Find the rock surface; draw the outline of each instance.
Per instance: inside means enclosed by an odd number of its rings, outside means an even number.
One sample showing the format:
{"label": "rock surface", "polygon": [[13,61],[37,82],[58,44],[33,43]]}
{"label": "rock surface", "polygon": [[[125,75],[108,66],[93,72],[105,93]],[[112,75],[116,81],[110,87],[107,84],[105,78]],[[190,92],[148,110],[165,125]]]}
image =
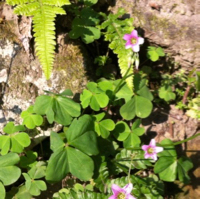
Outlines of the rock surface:
{"label": "rock surface", "polygon": [[175,62],[181,65],[181,67],[187,70],[191,70],[191,68],[196,67],[200,70],[200,5],[200,0],[116,0],[116,5],[110,9],[115,13],[121,7],[125,9],[130,16],[134,18],[134,27],[142,29],[143,35],[152,45],[156,45],[160,46],[164,48],[166,53],[173,57]]}
{"label": "rock surface", "polygon": [[66,89],[71,89],[75,93],[81,92],[81,90],[85,87],[91,67],[91,63],[87,59],[88,55],[86,50],[79,42],[70,40],[66,34],[61,34],[57,35],[57,44],[58,42],[57,52],[55,55],[55,61],[51,79],[46,81],[39,62],[37,58],[33,56],[35,52],[31,52],[32,47],[31,46],[31,19],[27,17],[18,17],[14,15],[11,7],[7,5],[2,6],[0,15],[4,17],[4,22],[0,24],[1,37],[0,38],[0,77],[1,99],[0,106],[1,104],[0,113],[0,128],[1,130],[7,121],[14,120],[16,124],[20,123],[21,119],[19,115],[21,111],[26,109],[30,105],[34,103],[36,97],[44,93],[44,90],[46,90],[58,93]]}

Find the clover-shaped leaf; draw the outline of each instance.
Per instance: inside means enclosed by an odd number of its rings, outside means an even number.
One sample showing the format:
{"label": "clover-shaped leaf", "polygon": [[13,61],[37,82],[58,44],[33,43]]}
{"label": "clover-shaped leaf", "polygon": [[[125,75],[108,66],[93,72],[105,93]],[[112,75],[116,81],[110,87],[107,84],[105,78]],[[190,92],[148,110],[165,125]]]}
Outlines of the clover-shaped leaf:
{"label": "clover-shaped leaf", "polygon": [[43,120],[42,116],[34,113],[33,106],[30,106],[27,110],[22,112],[21,115],[21,116],[23,119],[23,123],[26,127],[30,129],[34,129],[36,126],[40,126],[43,122]]}
{"label": "clover-shaped leaf", "polygon": [[99,111],[101,107],[102,108],[106,107],[108,105],[109,99],[107,95],[106,95],[104,91],[102,91],[98,86],[97,88],[97,84],[93,82],[89,82],[87,85],[88,90],[84,89],[82,94],[81,95],[80,99],[81,101],[82,107],[85,108],[89,106],[94,110],[97,111]]}
{"label": "clover-shaped leaf", "polygon": [[[93,176],[94,165],[93,160],[88,155],[96,155],[98,152],[96,134],[94,131],[94,122],[92,117],[88,115],[82,115],[78,120],[74,119],[72,123],[68,129],[64,128],[64,132],[66,139],[63,140],[60,135],[54,132],[51,132],[51,149],[55,152],[51,156],[47,168],[46,177],[47,181],[54,182],[60,181],[65,177],[68,172],[71,172],[73,175],[82,180],[88,180]],[[67,143],[63,142],[67,139]]]}
{"label": "clover-shaped leaf", "polygon": [[5,186],[10,185],[17,181],[19,178],[21,174],[21,170],[16,166],[14,165],[18,163],[20,159],[18,155],[14,153],[10,153],[3,156],[0,156],[0,180]]}
{"label": "clover-shaped leaf", "polygon": [[115,122],[114,124],[113,120],[109,119],[101,120],[104,118],[105,114],[106,113],[101,113],[97,115],[94,115],[95,121],[95,131],[100,137],[100,134],[103,138],[107,138],[110,134],[110,131],[114,130],[115,126]]}
{"label": "clover-shaped leaf", "polygon": [[120,113],[123,118],[127,120],[131,120],[132,119],[136,116],[141,117],[139,118],[144,118],[148,117],[152,110],[153,106],[151,101],[146,98],[145,98],[141,96],[135,95],[133,98],[123,105],[120,109]]}
{"label": "clover-shaped leaf", "polygon": [[117,123],[114,131],[113,132],[118,141],[123,141],[123,144],[125,148],[134,147],[139,146],[139,145],[141,142],[140,138],[138,137],[144,134],[145,130],[144,128],[140,127],[139,126],[141,122],[139,119],[133,123],[131,131],[129,127],[125,122],[121,121]]}
{"label": "clover-shaped leaf", "polygon": [[9,133],[9,135],[1,135],[0,138],[0,144],[1,154],[4,155],[8,153],[10,149],[11,152],[21,153],[25,147],[29,146],[31,142],[28,134],[23,132],[16,133],[16,131],[23,130],[24,130],[24,127],[20,125],[21,126],[14,126],[14,124],[13,122],[9,122],[4,128],[3,130],[7,133]]}
{"label": "clover-shaped leaf", "polygon": [[45,191],[47,188],[46,183],[44,181],[35,179],[39,179],[45,176],[46,166],[44,162],[39,162],[31,168],[28,172],[29,173],[23,173],[23,175],[26,181],[25,184],[26,188],[29,192],[31,195],[36,196],[40,195],[41,191]]}
{"label": "clover-shaped leaf", "polygon": [[72,119],[72,117],[78,117],[80,114],[81,108],[79,104],[75,102],[71,99],[64,96],[65,94],[69,95],[70,93],[71,92],[67,91],[66,92],[59,94],[50,93],[52,94],[51,96],[47,95],[42,95],[36,98],[36,101],[34,107],[34,111],[39,114],[42,115],[46,115],[49,122],[49,123],[53,123],[53,121],[55,121],[63,125],[68,125],[71,123]]}
{"label": "clover-shaped leaf", "polygon": [[147,53],[147,57],[152,61],[154,62],[158,60],[160,56],[161,57],[165,56],[165,54],[162,48],[160,47],[157,48],[152,46],[149,46],[148,49]]}
{"label": "clover-shaped leaf", "polygon": [[23,173],[23,175],[26,181],[25,184],[26,188],[29,192],[31,195],[35,196],[39,196],[41,193],[41,191],[45,191],[47,188],[46,183],[44,181],[40,180],[35,180],[30,177],[27,173]]}
{"label": "clover-shaped leaf", "polygon": [[3,184],[0,182],[0,191],[2,199],[4,199],[6,195],[5,189]]}
{"label": "clover-shaped leaf", "polygon": [[3,129],[4,132],[8,134],[12,134],[16,132],[23,131],[27,130],[26,129],[23,125],[19,125],[15,126],[13,122],[8,122],[10,123],[7,123],[5,127]]}
{"label": "clover-shaped leaf", "polygon": [[37,156],[37,152],[29,151],[27,151],[26,156],[21,156],[20,159],[20,167],[24,168],[28,168],[29,169],[35,165],[36,165],[37,162],[36,161],[38,154]]}
{"label": "clover-shaped leaf", "polygon": [[[72,29],[69,33],[70,38],[75,39],[81,37],[82,40],[87,44],[92,42],[95,40],[100,38],[100,29],[95,26],[99,23],[99,14],[89,7],[86,7],[81,10],[80,14],[76,16],[72,23]],[[86,2],[90,4],[89,0]]]}
{"label": "clover-shaped leaf", "polygon": [[159,92],[159,96],[160,98],[165,100],[166,101],[175,100],[176,96],[174,92],[173,91],[171,86],[162,86],[161,88],[160,86]]}
{"label": "clover-shaped leaf", "polygon": [[160,179],[165,180],[163,181],[173,182],[177,177],[178,175],[179,180],[185,183],[188,183],[190,179],[187,173],[193,166],[193,165],[190,159],[185,157],[183,157],[179,159],[177,159],[177,154],[174,146],[172,141],[168,139],[165,139],[159,144],[164,145],[168,145],[170,146],[166,146],[164,151],[161,152],[157,155],[160,157],[158,161],[156,163],[154,168],[154,172],[159,174]]}

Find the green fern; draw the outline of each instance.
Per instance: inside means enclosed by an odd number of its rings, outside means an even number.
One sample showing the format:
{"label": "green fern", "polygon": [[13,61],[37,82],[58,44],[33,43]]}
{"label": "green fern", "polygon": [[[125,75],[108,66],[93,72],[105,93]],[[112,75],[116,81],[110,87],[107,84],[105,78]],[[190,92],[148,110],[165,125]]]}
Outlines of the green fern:
{"label": "green fern", "polygon": [[[102,23],[100,27],[102,29],[104,29],[108,30],[104,33],[105,39],[105,40],[110,42],[109,46],[110,50],[111,48],[116,55],[117,53],[118,58],[118,62],[122,76],[124,76],[126,72],[130,66],[130,60],[133,56],[133,52],[132,49],[125,49],[125,41],[123,38],[124,35],[131,32],[134,28],[132,24],[133,24],[133,18],[123,20],[119,20],[118,18],[126,13],[125,12],[122,8],[118,10],[117,14],[110,14],[107,16],[103,14],[102,14],[106,20]],[[133,67],[132,67],[129,72],[130,77],[126,79],[127,83],[130,88],[133,88]]]}
{"label": "green fern", "polygon": [[50,78],[51,72],[53,67],[54,57],[55,43],[56,45],[55,38],[55,25],[54,21],[55,21],[56,14],[66,14],[64,9],[61,8],[61,6],[70,4],[69,0],[7,0],[8,5],[17,5],[14,11],[16,14],[28,16],[33,16],[33,28],[36,46],[36,54],[39,58],[41,64],[45,75],[47,80]]}

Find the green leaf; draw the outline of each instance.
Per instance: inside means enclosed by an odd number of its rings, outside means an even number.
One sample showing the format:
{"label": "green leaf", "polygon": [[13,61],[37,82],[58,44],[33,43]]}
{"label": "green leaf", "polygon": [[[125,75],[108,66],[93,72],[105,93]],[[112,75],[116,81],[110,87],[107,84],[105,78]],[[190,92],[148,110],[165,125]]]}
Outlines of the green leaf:
{"label": "green leaf", "polygon": [[[148,167],[146,166],[151,166],[150,160],[144,159],[144,152],[142,151],[134,151],[123,149],[120,151],[121,152],[117,154],[115,159],[116,161],[121,167],[118,168],[124,168],[129,169],[131,167],[133,170],[134,168],[141,169],[145,169]],[[132,162],[131,160],[132,158]]]}
{"label": "green leaf", "polygon": [[93,110],[98,111],[102,108],[106,107],[108,105],[109,99],[107,95],[106,95],[104,91],[103,91],[99,88],[98,88],[96,83],[91,82],[87,84],[87,86],[88,90],[84,89],[84,90],[80,97],[81,103],[83,107],[84,108],[88,107],[90,104],[90,106]]}
{"label": "green leaf", "polygon": [[160,179],[165,181],[172,182],[176,179],[177,171],[177,163],[176,158],[170,157],[161,157],[156,163],[154,168],[154,172],[159,174]]}
{"label": "green leaf", "polygon": [[63,96],[54,96],[56,95],[50,96],[46,95],[42,95],[38,97],[37,96],[36,101],[34,107],[34,111],[39,114],[44,115],[46,114],[48,119],[49,123],[53,123],[51,122],[55,121],[63,125],[68,125],[71,123],[72,117],[78,117],[80,114],[81,108],[79,104],[75,102],[71,99]]}
{"label": "green leaf", "polygon": [[38,155],[37,156],[37,152],[29,151],[27,151],[26,154],[26,156],[21,156],[20,159],[20,167],[29,169],[35,165],[36,164],[36,160]]}
{"label": "green leaf", "polygon": [[[86,44],[91,43],[95,40],[100,38],[101,33],[100,32],[99,28],[95,27],[98,23],[99,21],[99,17],[98,13],[93,10],[93,9],[89,7],[86,7],[81,10],[80,15],[75,18],[72,23],[72,29],[69,33],[70,38],[75,39],[81,37],[81,38]],[[86,3],[86,4],[91,5],[94,1],[92,3],[92,0],[87,0]]]}
{"label": "green leaf", "polygon": [[0,156],[0,180],[5,186],[10,185],[17,181],[19,178],[21,174],[21,170],[18,167],[14,166],[14,165],[18,163],[20,159],[18,155],[14,153],[9,153],[9,154],[2,156]]}
{"label": "green leaf", "polygon": [[70,172],[75,176],[81,180],[88,180],[92,178],[94,167],[93,162],[91,158],[85,154],[78,150],[70,147],[67,147],[62,150],[63,151],[59,150],[54,152],[51,156],[47,167],[46,176],[46,180],[52,182],[56,182],[61,180],[66,176],[68,172]]}
{"label": "green leaf", "polygon": [[51,131],[50,138],[50,143],[51,145],[50,146],[51,150],[55,152],[56,151],[63,148],[65,144],[64,143],[62,139],[58,133],[52,132]]}
{"label": "green leaf", "polygon": [[95,129],[96,133],[100,136],[100,134],[103,138],[107,138],[110,134],[110,131],[114,130],[115,126],[115,123],[110,119],[108,119],[102,120],[105,115],[104,111],[103,113],[97,114],[99,115],[94,115],[96,121],[95,122]]}
{"label": "green leaf", "polygon": [[149,116],[152,110],[153,106],[150,100],[147,99],[141,96],[137,96],[137,95],[135,96],[121,107],[120,109],[120,113],[123,118],[127,120],[131,120],[132,119],[136,116],[140,117],[141,118],[145,118]]}
{"label": "green leaf", "polygon": [[45,162],[41,161],[40,162],[36,162],[38,163],[32,167],[28,172],[28,173],[31,178],[31,179],[35,179],[33,180],[41,178],[45,176],[46,166]]}
{"label": "green leaf", "polygon": [[85,5],[90,6],[91,6],[95,4],[99,1],[97,0],[83,0]]}
{"label": "green leaf", "polygon": [[20,153],[22,152],[24,148],[29,146],[31,142],[29,135],[26,133],[20,133],[13,135],[11,138],[11,149],[9,149],[13,152]]}
{"label": "green leaf", "polygon": [[45,191],[47,188],[46,183],[44,181],[40,180],[35,180],[31,179],[31,178],[27,173],[23,173],[23,175],[26,181],[25,184],[26,188],[30,193],[31,195],[35,196],[39,196],[41,193],[41,191]]}
{"label": "green leaf", "polygon": [[162,48],[160,47],[157,48],[155,47],[150,46],[148,47],[147,56],[150,60],[155,62],[156,61],[160,58],[158,57],[162,57],[166,55],[165,54]]}
{"label": "green leaf", "polygon": [[20,153],[22,152],[25,147],[29,146],[31,142],[30,139],[29,135],[26,133],[19,133],[17,134],[5,135],[0,136],[0,144],[1,154],[3,155],[7,154],[9,150],[13,152]]}
{"label": "green leaf", "polygon": [[43,119],[41,115],[35,114],[34,115],[33,106],[30,106],[27,110],[22,112],[21,115],[21,116],[23,119],[23,123],[26,127],[30,129],[34,129],[36,126],[40,126],[43,122]]}
{"label": "green leaf", "polygon": [[7,123],[5,127],[3,129],[4,132],[8,134],[13,134],[13,133],[21,131],[25,131],[25,127],[23,125],[19,125],[15,126],[14,123],[15,122],[11,122]]}
{"label": "green leaf", "polygon": [[178,172],[178,176],[179,180],[185,184],[188,184],[190,180],[190,178],[188,174],[187,173],[189,170],[193,168],[193,164],[191,160],[189,158],[185,157],[181,157],[178,161],[177,170]]}
{"label": "green leaf", "polygon": [[68,144],[77,148],[83,152],[89,155],[94,155],[98,154],[97,141],[96,137],[96,133],[94,131],[94,123],[92,117],[88,115],[83,115],[77,120],[78,119],[74,119],[74,120],[67,131],[65,133],[66,136],[68,141]]}
{"label": "green leaf", "polygon": [[115,137],[118,139],[116,140],[122,141],[126,140],[129,135],[131,131],[129,127],[125,122],[121,121],[119,123],[118,121],[113,132]]}
{"label": "green leaf", "polygon": [[0,182],[0,188],[1,198],[4,199],[6,195],[5,189],[3,184]]}
{"label": "green leaf", "polygon": [[174,92],[172,91],[172,87],[170,86],[162,86],[161,88],[160,86],[159,92],[159,96],[160,98],[165,100],[166,101],[175,100],[176,96]]}

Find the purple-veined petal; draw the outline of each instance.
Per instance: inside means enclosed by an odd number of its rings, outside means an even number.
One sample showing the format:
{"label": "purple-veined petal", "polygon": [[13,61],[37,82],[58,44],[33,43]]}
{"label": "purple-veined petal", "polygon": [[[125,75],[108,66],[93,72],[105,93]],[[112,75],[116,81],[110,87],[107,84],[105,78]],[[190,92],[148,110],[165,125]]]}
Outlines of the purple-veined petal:
{"label": "purple-veined petal", "polygon": [[119,185],[113,184],[111,188],[112,188],[112,191],[115,196],[117,196],[119,192],[123,192],[123,189],[118,186]]}
{"label": "purple-veined petal", "polygon": [[124,188],[123,186],[123,190],[125,190],[126,194],[130,194],[133,188],[133,187],[132,183],[127,184]]}
{"label": "purple-veined petal", "polygon": [[145,43],[144,42],[144,38],[139,37],[138,39],[138,43],[141,44]]}
{"label": "purple-veined petal", "polygon": [[123,37],[124,40],[130,40],[131,39],[131,35],[129,34],[125,34]]}
{"label": "purple-veined petal", "polygon": [[147,151],[149,147],[149,145],[143,145],[142,148],[142,150]]}
{"label": "purple-veined petal", "polygon": [[163,151],[163,147],[155,147],[155,152],[158,153],[162,151]]}
{"label": "purple-veined petal", "polygon": [[113,195],[108,198],[109,199],[116,199],[116,195]]}
{"label": "purple-veined petal", "polygon": [[151,139],[150,144],[148,145],[152,146],[156,146],[156,144],[155,139]]}
{"label": "purple-veined petal", "polygon": [[139,49],[139,45],[133,45],[132,48],[134,52],[139,52],[140,48]]}
{"label": "purple-veined petal", "polygon": [[132,36],[130,37],[134,37],[138,38],[138,34],[136,30],[133,30],[130,35]]}

